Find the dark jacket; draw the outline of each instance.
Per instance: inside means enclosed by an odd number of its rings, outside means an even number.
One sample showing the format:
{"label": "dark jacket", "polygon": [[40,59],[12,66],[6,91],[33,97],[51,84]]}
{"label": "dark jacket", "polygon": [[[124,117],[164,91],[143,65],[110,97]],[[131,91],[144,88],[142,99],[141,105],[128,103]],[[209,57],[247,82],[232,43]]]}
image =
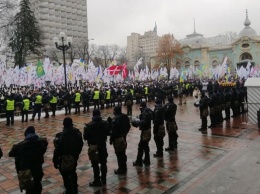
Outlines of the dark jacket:
{"label": "dark jacket", "polygon": [[108,124],[105,120],[104,122],[101,117],[94,117],[93,116],[92,121],[85,125],[84,130],[84,136],[83,134],[84,140],[86,140],[87,141],[89,145],[99,145],[103,144],[104,145],[107,139],[107,136],[110,135]]}
{"label": "dark jacket", "polygon": [[58,165],[59,166],[61,162],[61,156],[64,155],[70,155],[74,156],[74,159],[77,160],[82,150],[83,145],[82,134],[79,130],[79,129],[72,127],[67,127],[69,128],[64,128],[64,130],[56,135],[54,140],[54,144],[55,148],[54,150],[53,161],[54,165]]}
{"label": "dark jacket", "polygon": [[44,138],[40,138],[35,134],[30,134],[26,136],[25,140],[13,146],[13,147],[9,153],[9,157],[15,157],[15,166],[18,173],[20,170],[33,169],[42,168],[42,164],[44,163],[44,155],[47,149],[48,143],[46,139]]}
{"label": "dark jacket", "polygon": [[139,126],[140,126],[139,128],[141,131],[151,129],[151,122],[153,118],[153,111],[151,109],[147,108],[143,108],[143,110],[142,110],[140,115],[139,116],[140,122]]}
{"label": "dark jacket", "polygon": [[175,117],[177,109],[177,105],[174,103],[168,103],[164,106],[165,120],[167,122],[173,122],[175,121]]}
{"label": "dark jacket", "polygon": [[155,126],[156,127],[164,124],[164,110],[162,105],[161,104],[159,105],[155,105],[154,113],[154,117],[153,122]]}
{"label": "dark jacket", "polygon": [[128,133],[131,126],[130,123],[130,121],[127,115],[122,113],[115,116],[112,121],[112,126],[110,138],[110,143],[114,142],[115,139],[121,137],[126,137],[127,133]]}

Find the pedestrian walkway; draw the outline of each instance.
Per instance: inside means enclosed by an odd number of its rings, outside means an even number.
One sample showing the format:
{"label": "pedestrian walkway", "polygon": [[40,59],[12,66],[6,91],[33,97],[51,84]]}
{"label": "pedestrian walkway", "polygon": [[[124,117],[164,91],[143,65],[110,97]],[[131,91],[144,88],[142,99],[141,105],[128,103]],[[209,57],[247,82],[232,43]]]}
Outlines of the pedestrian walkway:
{"label": "pedestrian walkway", "polygon": [[[89,187],[89,183],[93,178],[93,171],[87,153],[87,146],[85,145],[80,156],[77,168],[79,189],[79,193],[136,194],[153,193],[157,194],[162,193],[242,193],[257,191],[260,186],[257,186],[260,181],[259,171],[260,157],[257,156],[260,143],[258,130],[256,125],[247,124],[247,115],[240,116],[222,124],[213,129],[208,129],[208,134],[202,134],[198,130],[200,127],[199,110],[193,106],[193,99],[188,97],[186,105],[178,106],[176,118],[179,130],[178,150],[173,152],[165,152],[163,158],[153,158],[152,154],[156,152],[155,144],[153,139],[150,140],[151,164],[149,167],[135,167],[131,164],[136,160],[137,146],[139,141],[140,131],[136,128],[132,127],[127,137],[128,145],[127,149],[128,165],[128,170],[125,176],[114,174],[114,169],[117,169],[117,160],[114,151],[113,146],[107,144],[109,156],[108,157],[108,164],[107,185],[102,187]],[[45,155],[44,172],[45,174],[42,182],[44,190],[43,194],[55,194],[62,193],[64,190],[62,179],[59,172],[53,167],[52,160],[54,146],[53,141],[55,134],[63,129],[62,121],[66,116],[62,113],[52,118],[32,121],[25,123],[21,123],[20,120],[16,120],[14,126],[5,127],[5,122],[1,119],[0,128],[0,143],[4,153],[4,157],[0,161],[0,194],[8,193],[15,194],[20,193],[18,185],[17,177],[14,166],[14,159],[8,157],[8,153],[14,143],[21,141],[24,137],[24,131],[29,125],[34,125],[38,134],[48,139],[49,144],[48,149]],[[75,115],[70,115],[76,127],[83,131],[84,123],[91,121],[92,113],[89,112],[85,114]],[[102,115],[105,119],[109,116],[113,116],[113,109],[106,109],[101,111]],[[246,165],[247,172],[254,176],[247,181],[249,174],[245,175],[239,170]],[[133,118],[140,113],[138,105],[133,105]],[[168,146],[168,139],[166,135],[164,148]],[[155,103],[149,103],[148,106],[153,109]],[[235,187],[237,192],[231,192]],[[127,109],[123,106],[123,113]],[[250,185],[255,188],[250,190]],[[245,184],[244,190],[241,184]]]}

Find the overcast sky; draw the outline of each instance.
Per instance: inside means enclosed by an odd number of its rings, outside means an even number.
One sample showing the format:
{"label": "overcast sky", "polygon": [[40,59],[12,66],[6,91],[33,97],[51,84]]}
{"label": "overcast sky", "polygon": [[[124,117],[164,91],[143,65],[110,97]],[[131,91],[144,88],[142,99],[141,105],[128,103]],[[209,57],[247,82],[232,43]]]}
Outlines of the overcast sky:
{"label": "overcast sky", "polygon": [[89,39],[94,38],[90,43],[101,45],[112,44],[116,44],[123,47],[127,45],[127,37],[133,32],[143,35],[145,31],[153,30],[156,21],[157,24],[157,31],[159,36],[164,34],[171,33],[178,39],[183,39],[188,34],[193,33],[194,29],[193,20],[195,17],[196,25],[196,32],[203,34],[206,37],[210,37],[230,31],[237,32],[237,35],[244,27],[244,23],[246,16],[246,8],[248,11],[248,15],[251,22],[251,27],[256,30],[257,34],[260,35],[260,0],[87,0],[88,6],[88,17]]}

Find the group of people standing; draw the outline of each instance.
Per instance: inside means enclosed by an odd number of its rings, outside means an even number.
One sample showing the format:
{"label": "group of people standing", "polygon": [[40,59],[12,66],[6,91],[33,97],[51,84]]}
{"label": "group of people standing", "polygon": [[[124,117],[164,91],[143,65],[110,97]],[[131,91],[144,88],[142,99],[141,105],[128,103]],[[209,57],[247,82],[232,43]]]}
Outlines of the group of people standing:
{"label": "group of people standing", "polygon": [[[138,151],[136,159],[133,164],[135,166],[150,166],[150,156],[149,141],[153,130],[154,138],[157,150],[153,157],[163,157],[163,152],[165,129],[164,123],[166,120],[166,127],[169,138],[169,145],[164,151],[174,151],[177,147],[177,125],[175,119],[177,105],[173,102],[173,98],[169,97],[169,102],[164,107],[161,100],[157,98],[154,110],[148,108],[145,102],[140,102],[140,114],[138,120],[133,119],[131,123],[127,114],[122,113],[122,106],[116,106],[113,108],[114,118],[108,117],[107,120],[102,119],[100,109],[93,109],[93,116],[91,121],[85,125],[83,133],[78,129],[74,127],[72,119],[67,116],[63,121],[63,130],[55,135],[54,144],[53,163],[55,168],[59,170],[63,180],[66,194],[74,194],[78,193],[77,175],[76,171],[77,167],[77,163],[84,144],[84,139],[87,143],[88,147],[88,155],[93,168],[94,180],[88,184],[91,186],[101,186],[106,184],[107,168],[107,159],[108,155],[107,148],[107,139],[114,148],[118,163],[118,169],[113,170],[115,175],[125,175],[127,172],[127,157],[126,153],[127,147],[127,135],[132,125],[139,128],[141,132],[138,147]],[[47,139],[38,136],[34,127],[30,126],[24,132],[25,139],[19,143],[14,145],[8,155],[15,158],[15,165],[18,176],[20,189],[25,191],[29,194],[37,194],[42,192],[42,188],[41,181],[44,175],[43,171],[44,155],[47,149],[48,143]]]}

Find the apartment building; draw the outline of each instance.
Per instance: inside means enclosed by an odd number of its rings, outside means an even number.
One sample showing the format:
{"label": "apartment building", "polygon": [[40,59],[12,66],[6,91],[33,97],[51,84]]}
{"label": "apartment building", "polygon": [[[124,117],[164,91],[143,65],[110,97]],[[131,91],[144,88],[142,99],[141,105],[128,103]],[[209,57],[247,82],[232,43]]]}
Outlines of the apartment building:
{"label": "apartment building", "polygon": [[30,0],[32,11],[34,11],[35,16],[38,20],[40,26],[43,32],[43,40],[44,45],[53,45],[53,37],[57,37],[60,32],[65,32],[67,36],[73,37],[73,42],[80,41],[88,41],[88,34],[87,11],[87,0]]}
{"label": "apartment building", "polygon": [[156,50],[158,46],[159,38],[160,38],[157,34],[157,26],[155,23],[155,26],[153,30],[148,31],[143,34],[145,35],[141,35],[137,33],[131,33],[131,35],[127,37],[127,54],[128,64],[130,65],[134,65],[140,57],[144,57],[143,58],[146,64],[150,62],[150,58],[155,56],[156,54]]}

